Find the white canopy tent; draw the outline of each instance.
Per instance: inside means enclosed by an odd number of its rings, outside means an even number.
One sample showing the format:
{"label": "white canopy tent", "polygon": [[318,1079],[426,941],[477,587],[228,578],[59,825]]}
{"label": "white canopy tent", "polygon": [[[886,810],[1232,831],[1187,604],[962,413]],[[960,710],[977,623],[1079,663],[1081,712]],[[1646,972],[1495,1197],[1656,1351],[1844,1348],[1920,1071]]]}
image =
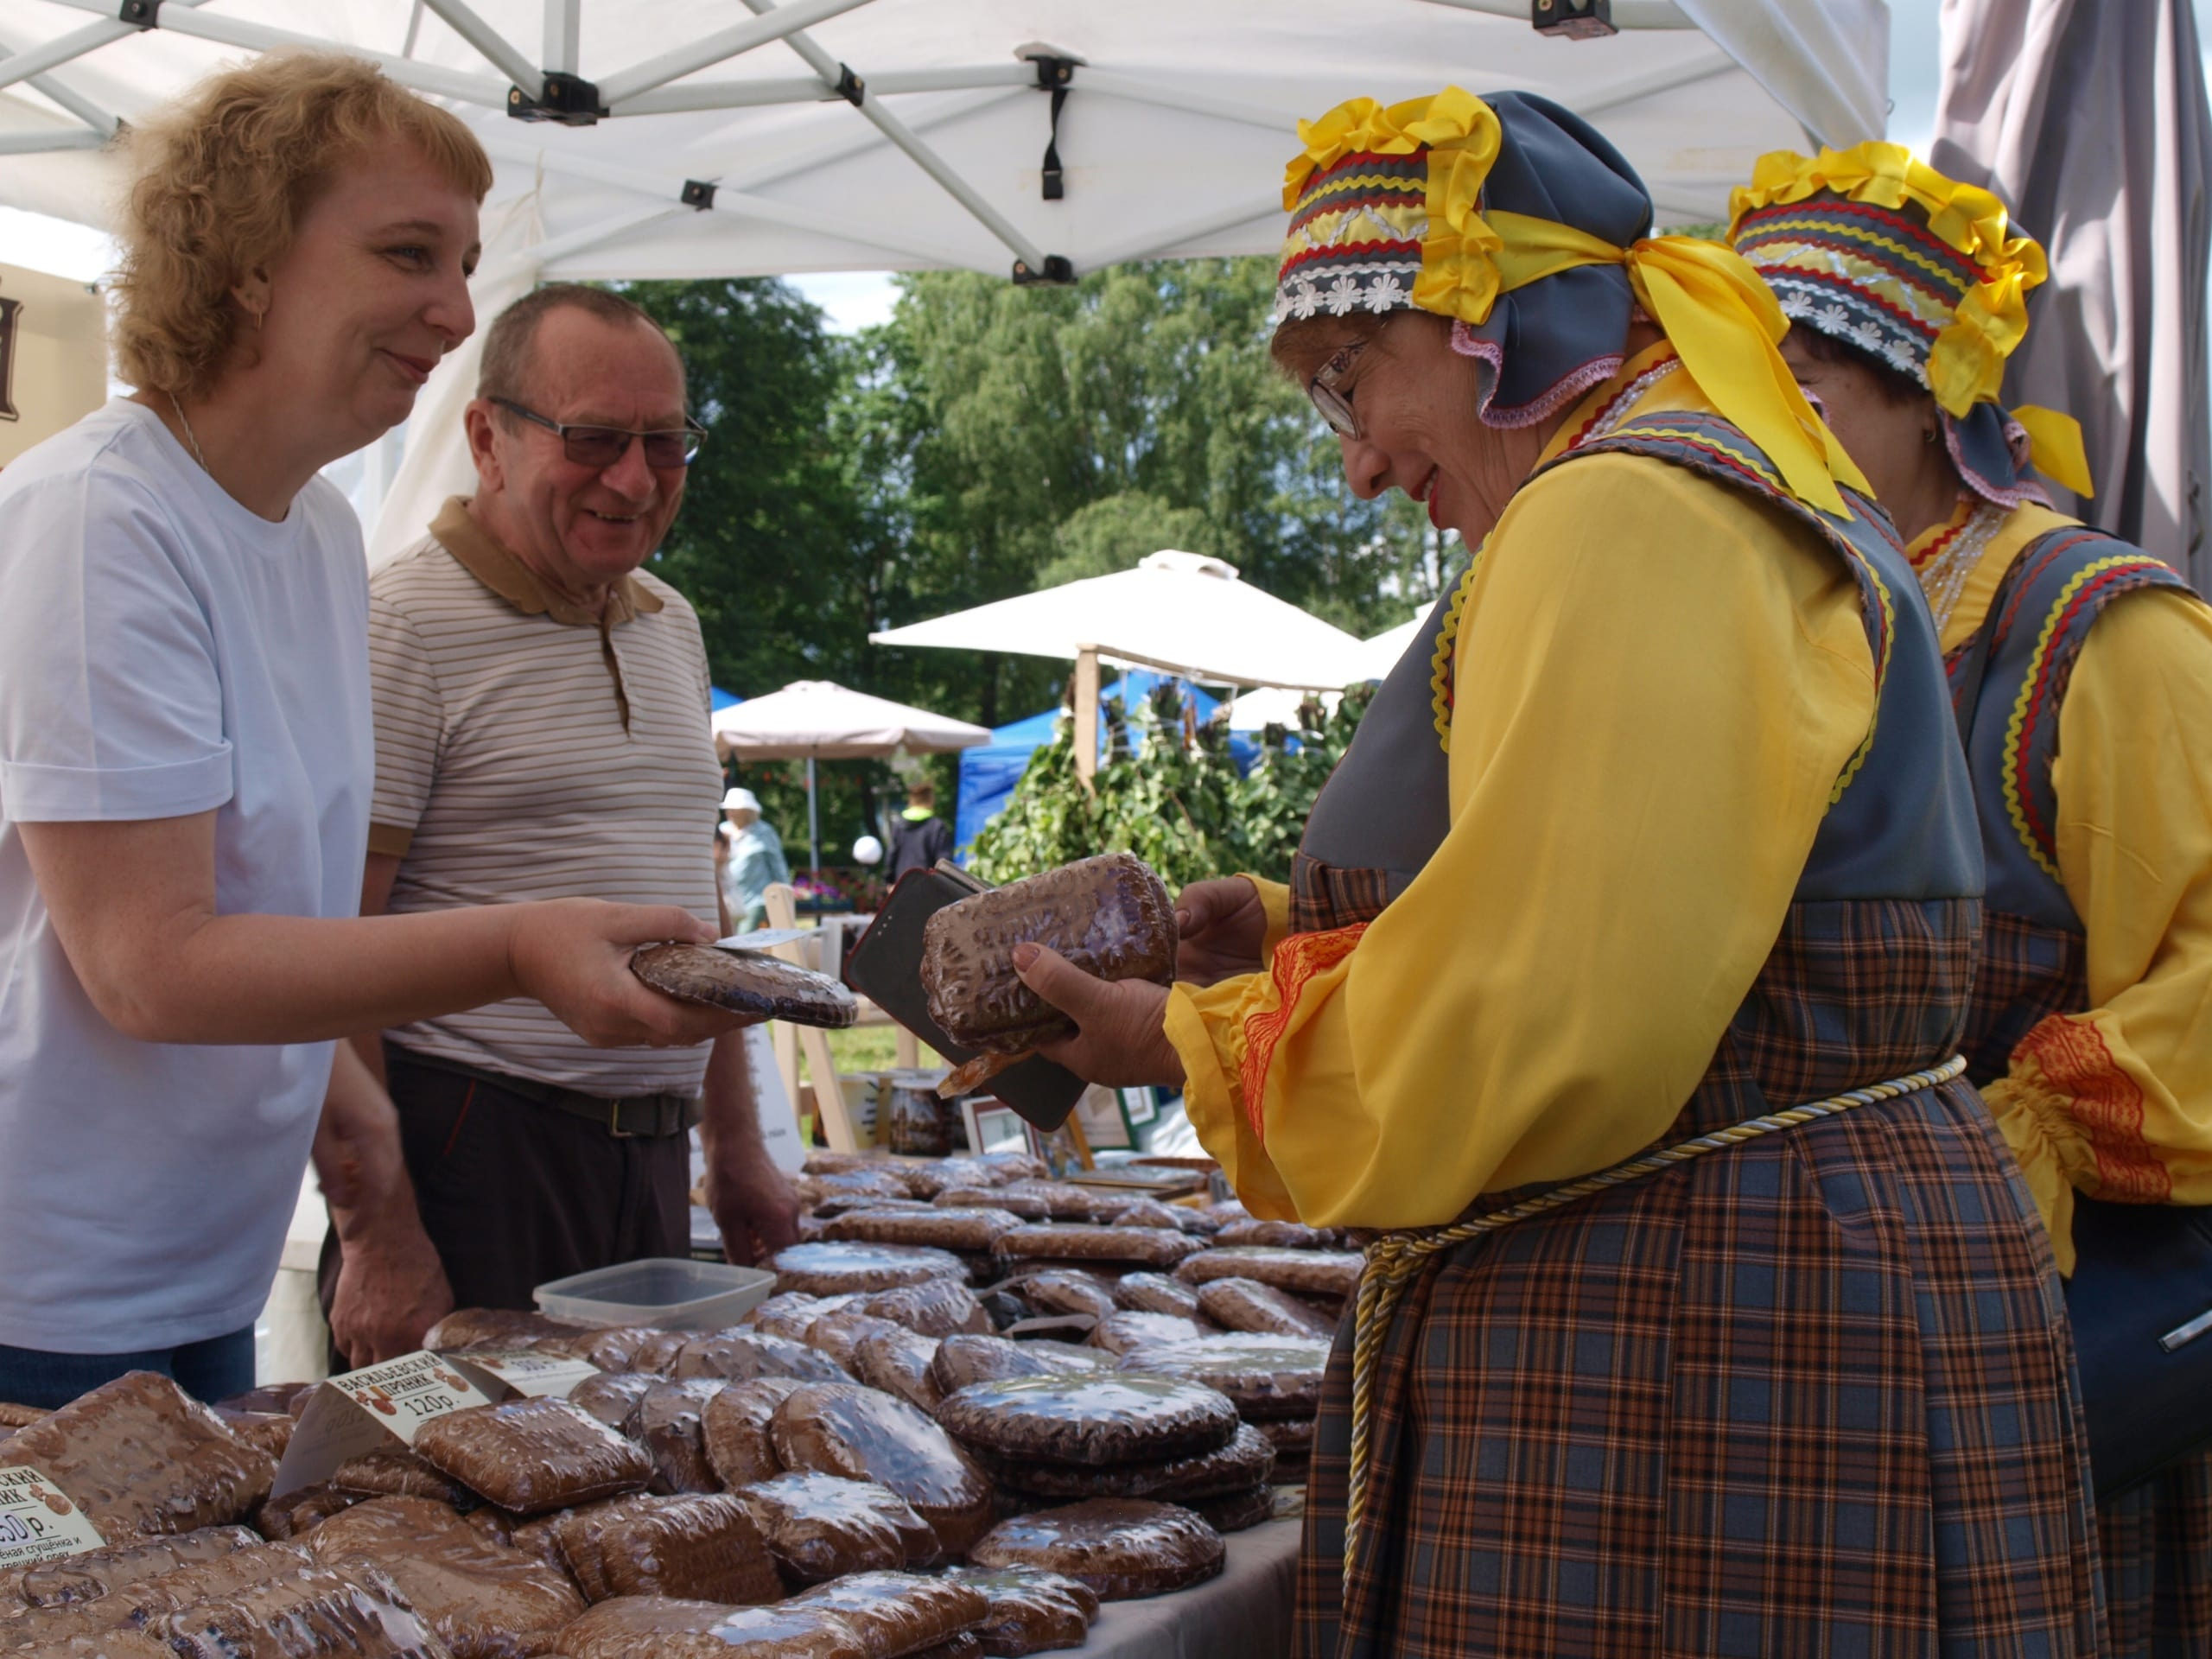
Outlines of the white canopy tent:
{"label": "white canopy tent", "polygon": [[360,52],[472,122],[500,165],[495,206],[548,180],[540,265],[548,277],[671,277],[854,269],[964,267],[1038,278],[1148,256],[1267,251],[1280,240],[1279,183],[1296,123],[1354,93],[1409,98],[1454,79],[1478,90],[1519,87],[1551,96],[1597,122],[1645,174],[1666,219],[1712,219],[1760,150],[1814,137],[1840,143],[1880,134],[1885,111],[1886,9],[1882,0],[1611,0],[1618,36],[1573,41],[1539,35],[1522,0],[0,0],[0,203],[104,224],[114,191],[104,146],[116,128],[225,60],[289,43]]}
{"label": "white canopy tent", "polygon": [[[845,270],[969,268],[1027,281],[1063,279],[1129,258],[1268,252],[1281,238],[1280,181],[1297,123],[1355,93],[1405,99],[1454,79],[1476,90],[1521,87],[1552,97],[1596,122],[1644,174],[1665,223],[1715,219],[1759,152],[1813,138],[1843,145],[1883,131],[1888,28],[1885,0],[1610,0],[1618,36],[1571,40],[1539,34],[1524,0],[0,0],[0,203],[103,226],[111,224],[118,172],[106,145],[118,128],[224,61],[286,44],[334,47],[363,54],[468,119],[496,161],[479,307],[486,315],[540,278],[687,278]],[[371,549],[379,557],[413,540],[445,494],[470,477],[456,410],[475,376],[475,353],[464,347],[426,387]],[[1562,12],[1587,0],[1541,0]]]}
{"label": "white canopy tent", "polygon": [[987,728],[889,701],[824,681],[802,681],[715,712],[710,721],[718,748],[744,760],[805,759],[810,868],[820,868],[816,762],[823,759],[887,758],[894,754],[944,753],[988,743],[992,734]]}

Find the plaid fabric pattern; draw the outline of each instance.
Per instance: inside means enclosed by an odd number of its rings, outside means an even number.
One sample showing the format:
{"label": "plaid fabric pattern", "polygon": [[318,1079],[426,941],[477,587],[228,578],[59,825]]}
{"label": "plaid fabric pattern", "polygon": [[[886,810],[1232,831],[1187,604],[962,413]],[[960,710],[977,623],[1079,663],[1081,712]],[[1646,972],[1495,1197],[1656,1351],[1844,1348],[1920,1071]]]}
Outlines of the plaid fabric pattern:
{"label": "plaid fabric pattern", "polygon": [[1330,931],[1375,920],[1390,901],[1389,872],[1377,868],[1346,868],[1330,865],[1300,852],[1294,855],[1290,885],[1289,931],[1294,933]]}
{"label": "plaid fabric pattern", "polygon": [[1377,1656],[1663,1656],[2097,1653],[2101,1612],[2069,1345],[2047,1245],[1977,1096],[1958,1084],[1847,1113],[1522,1225],[1454,1253],[1401,1313],[1380,1380],[1366,1549],[1346,1598],[1340,1578],[1350,1378],[1348,1344],[1333,1357],[1310,1478],[1295,1651],[1308,1659]]}
{"label": "plaid fabric pattern", "polygon": [[[2099,1650],[2101,1608],[2069,1331],[2047,1243],[2008,1156],[1973,1090],[1953,1084],[1770,1137],[1459,1249],[1401,1310],[1379,1378],[1367,1541],[1347,1599],[1340,1576],[1351,1376],[1347,1342],[1333,1358],[1309,1483],[1296,1649],[1307,1659],[1459,1655],[2091,1654]],[[1977,906],[1965,900],[1802,903],[1669,1141],[1936,1061],[1955,1050],[1970,984]]]}
{"label": "plaid fabric pattern", "polygon": [[2110,1659],[2204,1659],[2212,1653],[2212,1448],[2205,1448],[2164,1472],[2154,1480],[2101,1506],[2098,1511],[2099,1535],[2104,1562]]}
{"label": "plaid fabric pattern", "polygon": [[2007,1074],[2012,1055],[2031,1028],[2050,1015],[2080,1012],[2088,1006],[2085,935],[2080,931],[2046,926],[2006,912],[1985,911],[1982,941],[1962,1047],[1968,1061],[1968,1077],[1980,1086]]}

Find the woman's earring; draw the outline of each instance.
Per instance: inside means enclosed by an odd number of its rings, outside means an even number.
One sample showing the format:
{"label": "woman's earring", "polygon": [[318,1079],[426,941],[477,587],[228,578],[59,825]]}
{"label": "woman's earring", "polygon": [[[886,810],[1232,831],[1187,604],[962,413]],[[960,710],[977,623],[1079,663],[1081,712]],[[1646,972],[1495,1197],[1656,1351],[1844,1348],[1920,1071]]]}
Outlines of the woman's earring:
{"label": "woman's earring", "polygon": [[1924,444],[1933,446],[1940,440],[1936,429],[1931,427],[1923,429],[1923,441]]}

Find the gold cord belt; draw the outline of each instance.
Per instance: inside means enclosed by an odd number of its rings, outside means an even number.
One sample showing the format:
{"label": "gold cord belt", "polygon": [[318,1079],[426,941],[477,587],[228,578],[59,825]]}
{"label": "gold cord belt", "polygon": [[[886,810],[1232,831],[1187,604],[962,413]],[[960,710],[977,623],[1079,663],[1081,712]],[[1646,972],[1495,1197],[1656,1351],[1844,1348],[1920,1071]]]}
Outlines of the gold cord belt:
{"label": "gold cord belt", "polygon": [[1343,1561],[1344,1575],[1349,1587],[1366,1493],[1375,1372],[1396,1306],[1432,1257],[1443,1250],[1599,1192],[1759,1137],[1872,1103],[1891,1099],[1949,1082],[1965,1072],[1966,1058],[1958,1055],[1937,1067],[1751,1119],[1652,1152],[1538,1193],[1498,1211],[1436,1230],[1391,1231],[1376,1237],[1367,1248],[1355,1312],[1352,1421]]}

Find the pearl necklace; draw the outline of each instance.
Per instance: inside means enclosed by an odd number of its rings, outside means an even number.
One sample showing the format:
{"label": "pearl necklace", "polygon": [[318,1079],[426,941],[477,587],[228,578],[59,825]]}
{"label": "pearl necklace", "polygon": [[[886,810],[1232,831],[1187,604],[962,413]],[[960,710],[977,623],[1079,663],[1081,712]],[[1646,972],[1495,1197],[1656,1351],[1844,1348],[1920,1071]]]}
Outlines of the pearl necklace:
{"label": "pearl necklace", "polygon": [[1940,639],[1956,609],[1966,584],[2006,516],[2001,508],[1982,502],[1951,537],[1948,543],[1916,572],[1932,612]]}

